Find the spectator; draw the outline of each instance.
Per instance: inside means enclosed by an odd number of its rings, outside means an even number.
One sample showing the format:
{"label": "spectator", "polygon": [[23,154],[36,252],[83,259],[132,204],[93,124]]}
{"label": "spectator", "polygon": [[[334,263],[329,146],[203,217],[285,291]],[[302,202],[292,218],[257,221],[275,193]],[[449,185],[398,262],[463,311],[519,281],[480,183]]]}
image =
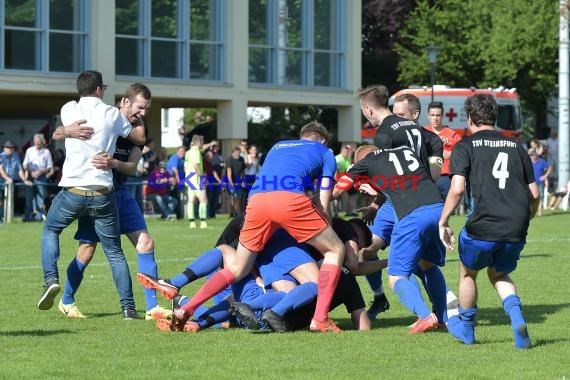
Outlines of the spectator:
{"label": "spectator", "polygon": [[46,209],[45,208],[46,188],[45,184],[54,173],[51,152],[45,147],[46,143],[44,135],[40,133],[34,135],[33,141],[34,145],[26,150],[25,156],[22,166],[24,170],[25,184],[27,185],[24,215],[23,222],[40,221],[45,218]]}
{"label": "spectator", "polygon": [[546,158],[549,163],[552,167],[551,177],[552,181],[551,185],[554,188],[558,178],[558,159],[559,157],[558,152],[559,142],[558,137],[558,133],[557,129],[551,128],[550,131],[550,135],[546,142],[547,157]]}
{"label": "spectator", "polygon": [[535,180],[539,191],[540,199],[538,210],[536,215],[541,217],[542,213],[543,204],[542,200],[544,196],[545,186],[548,187],[548,177],[552,171],[552,167],[548,163],[548,162],[539,156],[538,152],[531,148],[528,152],[530,156],[534,171]]}
{"label": "spectator", "polygon": [[170,220],[174,219],[169,215],[175,212],[178,204],[178,200],[169,194],[169,187],[176,184],[176,179],[169,174],[166,169],[166,165],[164,162],[160,162],[157,167],[149,174],[149,184],[146,188],[146,199],[156,204],[160,212],[162,220]]}
{"label": "spectator", "polygon": [[245,162],[241,155],[241,148],[237,146],[233,148],[231,155],[227,160],[227,174],[228,184],[227,188],[230,198],[231,205],[230,216],[234,217],[244,211],[241,194],[242,190],[241,181],[243,178],[245,167]]}
{"label": "spectator", "polygon": [[225,162],[223,156],[219,152],[219,143],[215,142],[212,146],[210,151],[212,154],[212,159],[211,163],[212,167],[212,171],[211,174],[214,179],[216,183],[215,186],[210,187],[206,190],[209,191],[208,196],[208,218],[214,218],[217,212],[221,206],[221,199],[220,195],[222,190],[220,186],[219,186],[222,182],[222,178],[225,172]]}
{"label": "spectator", "polygon": [[4,197],[4,191],[5,184],[10,184],[24,181],[23,171],[19,156],[15,151],[15,147],[11,140],[7,140],[3,146],[3,151],[0,155],[0,222],[2,222],[4,217],[3,201]]}
{"label": "spectator", "polygon": [[149,138],[145,144],[142,151],[142,156],[144,161],[144,165],[145,171],[147,175],[153,171],[157,166],[159,162],[159,158],[155,151],[155,144],[153,138]]}
{"label": "spectator", "polygon": [[170,195],[174,197],[178,200],[178,205],[176,213],[178,219],[183,219],[183,210],[180,206],[183,204],[182,200],[183,196],[184,182],[185,177],[184,170],[184,160],[186,149],[184,146],[179,146],[174,154],[170,156],[167,162],[166,167],[167,171],[175,180],[175,185],[172,189]]}
{"label": "spectator", "polygon": [[565,196],[567,195],[570,188],[570,182],[568,182],[565,187],[559,188],[561,189],[557,192],[553,193],[550,199],[547,209],[556,210],[560,205]]}
{"label": "spectator", "polygon": [[251,144],[248,149],[248,154],[244,158],[245,167],[244,171],[243,190],[242,194],[244,207],[247,205],[247,199],[249,192],[255,181],[256,177],[259,172],[261,167],[260,162],[258,155],[258,149],[255,144]]}
{"label": "spectator", "polygon": [[537,153],[539,157],[546,159],[546,150],[544,146],[538,139],[534,138],[530,140],[529,139],[529,144],[528,149],[532,149],[533,150]]}

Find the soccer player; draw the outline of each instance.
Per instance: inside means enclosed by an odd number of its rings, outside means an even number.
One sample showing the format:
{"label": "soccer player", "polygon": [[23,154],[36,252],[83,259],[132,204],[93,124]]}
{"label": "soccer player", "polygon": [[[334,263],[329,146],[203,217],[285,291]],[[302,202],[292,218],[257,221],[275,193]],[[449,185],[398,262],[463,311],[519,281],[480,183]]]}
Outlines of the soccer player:
{"label": "soccer player", "polygon": [[[325,127],[315,121],[302,127],[299,140],[287,140],[275,144],[268,154],[259,176],[252,188],[235,260],[212,276],[196,294],[189,303],[178,309],[174,309],[173,314],[182,324],[192,315],[197,307],[222,290],[245,276],[252,268],[256,258],[255,252],[261,252],[271,236],[280,226],[299,242],[306,242],[316,247],[324,256],[324,262],[319,271],[317,307],[311,325],[311,331],[341,331],[328,316],[330,302],[340,275],[340,266],[344,259],[344,246],[327,221],[326,211],[329,204],[333,178],[336,168],[335,156],[325,147],[330,135]],[[315,205],[305,192],[307,187],[312,188],[314,180],[318,180],[317,192],[319,204]]]}
{"label": "soccer player", "polygon": [[[425,136],[426,131],[413,120],[416,116],[415,109],[408,112],[412,118],[404,118],[393,114],[388,107],[388,100],[389,96],[388,89],[382,85],[371,85],[358,91],[362,113],[372,125],[378,127],[374,139],[375,145],[380,148],[393,148],[401,146],[408,146],[415,152],[420,159],[420,164],[427,168],[431,168]],[[363,249],[362,254],[366,260],[377,259],[377,251],[390,245],[392,232],[394,224],[394,211],[390,200],[380,197],[373,202],[363,214],[365,219],[373,222],[370,228],[373,234],[372,245]],[[367,275],[367,279],[374,293],[374,299],[368,311],[370,319],[374,320],[378,314],[389,309],[390,305],[384,293],[382,282],[381,272]],[[432,155],[437,155],[438,147],[430,145],[430,151]],[[408,99],[408,105],[413,106],[412,99]],[[433,137],[426,141],[434,142]],[[434,175],[438,173],[435,169]]]}
{"label": "soccer player", "polygon": [[[360,186],[361,192],[365,190],[368,194],[376,196],[377,190],[383,192],[386,197],[391,200],[396,216],[396,222],[393,229],[389,258],[388,275],[390,287],[394,290],[400,302],[420,319],[409,328],[409,334],[417,334],[437,328],[439,322],[444,322],[444,314],[446,310],[446,289],[445,280],[439,266],[445,265],[445,249],[438,238],[437,225],[443,205],[441,197],[426,168],[421,164],[411,148],[403,146],[396,148],[378,149],[374,146],[367,145],[358,148],[355,154],[355,164],[349,170],[346,176],[340,178],[333,191],[334,198],[339,195],[354,183],[355,178],[362,176],[366,178],[368,183]],[[429,309],[422,298],[419,288],[408,279],[416,272],[418,266],[422,269],[435,310],[435,314]]]}
{"label": "soccer player", "polygon": [[[113,180],[121,232],[127,236],[137,251],[138,270],[157,276],[157,266],[154,254],[154,241],[148,231],[144,218],[136,201],[131,194],[125,182],[127,177],[135,171],[141,155],[142,147],[134,144],[127,140],[119,137],[113,155],[99,155],[94,158],[94,166],[104,170],[113,169]],[[67,270],[67,278],[63,296],[59,304],[59,310],[69,318],[85,318],[75,303],[75,295],[83,279],[83,274],[87,266],[92,259],[99,239],[89,218],[81,217],[78,223],[78,230],[74,238],[80,242],[76,256],[70,263]],[[127,88],[120,107],[120,112],[128,118],[133,125],[144,124],[143,120],[150,105],[151,99],[151,93],[146,85],[139,83],[134,83]],[[145,289],[146,312],[145,319],[158,319],[169,315],[171,311],[163,308],[157,303],[155,290]],[[54,139],[66,137],[59,127],[54,134]],[[137,315],[132,313],[124,319],[137,319]]]}
{"label": "soccer player", "polygon": [[479,271],[486,268],[488,277],[502,301],[503,307],[510,318],[516,348],[529,348],[531,344],[516,288],[509,274],[515,270],[524,245],[530,220],[535,214],[540,201],[531,161],[525,149],[517,142],[504,137],[494,129],[498,112],[498,105],[492,96],[480,94],[468,97],[464,106],[467,117],[467,123],[471,136],[463,138],[454,148],[451,158],[451,187],[439,223],[439,232],[441,239],[448,250],[453,250],[454,235],[448,221],[466,189],[472,205],[472,210],[459,236],[460,281],[459,288],[459,316],[450,316],[448,326],[450,333],[468,345],[475,343],[474,325],[477,309],[477,287],[476,278]]}

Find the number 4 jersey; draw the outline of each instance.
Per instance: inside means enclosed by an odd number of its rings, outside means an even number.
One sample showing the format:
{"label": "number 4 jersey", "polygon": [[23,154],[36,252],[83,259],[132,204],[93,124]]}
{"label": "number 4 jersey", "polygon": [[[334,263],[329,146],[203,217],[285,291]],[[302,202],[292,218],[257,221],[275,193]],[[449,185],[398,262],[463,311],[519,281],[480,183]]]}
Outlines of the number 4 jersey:
{"label": "number 4 jersey", "polygon": [[484,130],[465,138],[455,145],[452,153],[450,171],[451,175],[460,175],[466,178],[466,186],[471,208],[465,227],[468,234],[471,238],[488,241],[522,241],[526,238],[530,217],[530,196],[528,185],[535,182],[532,164],[527,152],[522,145],[501,135],[497,132]]}
{"label": "number 4 jersey", "polygon": [[421,164],[417,155],[408,146],[401,146],[397,148],[380,149],[370,153],[350,168],[347,174],[351,177],[355,184],[368,183],[375,189],[385,194],[392,201],[397,218],[401,219],[417,208],[429,204],[442,203],[442,198],[436,186],[432,181],[429,171]]}

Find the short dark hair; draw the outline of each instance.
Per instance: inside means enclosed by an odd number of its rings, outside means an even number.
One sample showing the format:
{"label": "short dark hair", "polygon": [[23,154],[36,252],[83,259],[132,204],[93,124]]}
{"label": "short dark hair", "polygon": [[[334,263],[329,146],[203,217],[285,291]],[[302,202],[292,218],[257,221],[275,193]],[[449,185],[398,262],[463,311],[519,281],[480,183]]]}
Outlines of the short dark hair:
{"label": "short dark hair", "polygon": [[137,82],[132,84],[127,88],[125,92],[124,97],[129,99],[132,103],[134,101],[136,96],[140,95],[146,100],[151,100],[151,92],[149,88],[145,85],[141,83]]}
{"label": "short dark hair", "polygon": [[360,98],[361,102],[377,107],[387,108],[388,106],[389,92],[386,86],[378,84],[374,85],[370,85],[357,91],[357,96]]}
{"label": "short dark hair", "polygon": [[366,224],[362,219],[357,218],[353,218],[347,221],[352,224],[352,225],[360,230],[364,239],[363,243],[365,244],[361,248],[370,246],[372,243],[372,234],[370,230]]}
{"label": "short dark hair", "polygon": [[421,113],[421,105],[420,101],[418,97],[412,94],[406,93],[398,95],[394,98],[394,102],[400,102],[407,101],[408,103],[408,108],[410,112],[411,113],[416,112]]}
{"label": "short dark hair", "polygon": [[428,113],[429,111],[429,110],[434,108],[441,109],[443,113],[444,108],[443,106],[443,102],[439,101],[435,101],[430,103],[429,102],[428,109]]}
{"label": "short dark hair", "polygon": [[482,125],[494,126],[496,122],[498,113],[498,106],[493,96],[488,94],[476,94],[468,97],[465,102],[464,107],[467,116],[471,118],[472,123],[479,127]]}
{"label": "short dark hair", "polygon": [[76,81],[76,85],[78,92],[79,96],[89,96],[95,94],[98,87],[103,87],[103,80],[102,75],[100,72],[93,70],[88,70],[79,74],[79,75]]}
{"label": "short dark hair", "polygon": [[313,136],[319,137],[323,139],[327,142],[330,140],[331,136],[327,129],[319,122],[314,121],[309,123],[302,127],[300,133],[300,137],[303,138]]}

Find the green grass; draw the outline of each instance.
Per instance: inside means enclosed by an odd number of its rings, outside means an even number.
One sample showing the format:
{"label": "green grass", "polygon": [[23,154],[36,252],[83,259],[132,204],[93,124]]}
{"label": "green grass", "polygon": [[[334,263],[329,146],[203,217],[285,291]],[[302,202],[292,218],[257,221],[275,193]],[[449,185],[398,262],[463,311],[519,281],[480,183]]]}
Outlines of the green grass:
{"label": "green grass", "polygon": [[[570,318],[568,229],[570,214],[559,213],[532,220],[526,250],[513,277],[518,286],[534,347],[530,350],[514,350],[509,321],[483,272],[479,281],[479,311],[476,332],[478,344],[471,346],[462,345],[446,333],[436,332],[411,337],[407,335],[407,326],[415,320],[398,302],[392,293],[387,294],[393,307],[375,323],[371,332],[346,331],[340,334],[313,334],[306,332],[287,334],[259,334],[238,330],[224,331],[212,329],[198,333],[162,333],[156,330],[153,322],[121,320],[118,299],[104,255],[99,249],[77,296],[79,309],[89,317],[85,320],[67,320],[54,308],[48,311],[39,311],[36,306],[42,287],[40,260],[40,224],[24,224],[0,225],[0,274],[4,288],[2,295],[3,310],[0,314],[0,378],[95,378],[99,379],[184,377],[189,379],[262,378],[358,379],[399,378],[440,379],[444,378],[561,379],[570,377]],[[186,264],[213,244],[228,218],[223,214],[206,230],[189,230],[186,223],[149,220],[149,228],[156,242],[160,274],[169,277],[182,271]],[[61,235],[62,252],[59,265],[62,278],[76,248],[73,225]],[[452,289],[457,289],[457,255],[451,252],[444,273]],[[350,328],[350,317],[341,306],[331,314],[344,328]],[[132,274],[136,273],[136,259],[132,245],[123,239]],[[138,307],[142,314],[144,301],[141,287],[135,282],[134,289]],[[457,233],[465,218],[454,217],[452,221]],[[366,300],[372,297],[364,279],[361,283]],[[199,282],[184,291],[192,295]]]}

